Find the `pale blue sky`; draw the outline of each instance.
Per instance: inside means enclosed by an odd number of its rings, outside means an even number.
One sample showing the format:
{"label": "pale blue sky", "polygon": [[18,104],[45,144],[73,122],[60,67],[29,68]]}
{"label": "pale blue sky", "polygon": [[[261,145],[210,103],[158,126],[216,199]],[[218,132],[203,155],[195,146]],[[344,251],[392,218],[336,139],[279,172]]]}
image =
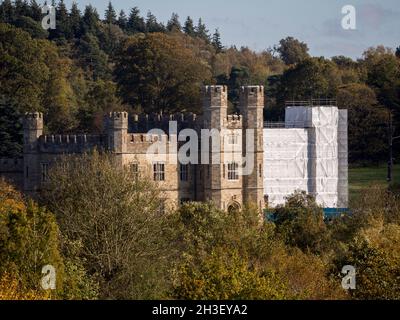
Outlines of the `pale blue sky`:
{"label": "pale blue sky", "polygon": [[[128,13],[131,7],[138,6],[144,17],[149,9],[162,21],[166,22],[170,17],[172,12],[178,13],[183,23],[188,15],[196,20],[201,16],[210,30],[220,29],[224,45],[248,46],[255,50],[260,51],[276,44],[284,37],[293,36],[309,44],[311,55],[330,57],[336,55],[345,55],[355,58],[360,57],[366,48],[382,44],[394,48],[400,45],[400,0],[258,0],[199,0],[195,1],[187,0],[114,0],[113,5],[118,10],[123,9]],[[353,5],[357,11],[357,30],[344,31],[341,27],[341,21],[342,17],[341,8],[345,5]],[[109,0],[76,0],[82,10],[89,3],[96,7],[102,16]],[[65,0],[69,8],[73,0]]]}

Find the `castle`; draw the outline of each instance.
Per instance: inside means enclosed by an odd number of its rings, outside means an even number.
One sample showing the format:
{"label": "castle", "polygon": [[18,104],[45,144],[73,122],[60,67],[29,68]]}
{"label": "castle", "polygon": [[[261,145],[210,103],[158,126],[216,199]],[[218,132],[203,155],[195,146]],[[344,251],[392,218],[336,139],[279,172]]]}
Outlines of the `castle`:
{"label": "castle", "polygon": [[[107,115],[104,133],[97,135],[43,135],[43,115],[39,113],[28,113],[24,120],[24,138],[23,159],[0,159],[0,174],[20,185],[26,193],[36,192],[47,178],[49,167],[61,154],[82,153],[95,148],[113,153],[117,165],[125,166],[136,173],[150,178],[158,184],[166,199],[173,204],[189,201],[211,201],[222,210],[240,209],[245,203],[254,203],[261,209],[284,203],[285,197],[297,190],[303,190],[316,197],[318,203],[329,208],[348,208],[347,173],[347,110],[339,110],[335,105],[319,106],[302,104],[287,106],[285,123],[279,124],[264,123],[264,88],[260,86],[247,86],[240,89],[240,115],[228,115],[228,91],[226,86],[206,86],[203,90],[203,115],[186,114],[164,115],[135,115],[128,120],[128,114],[124,112],[114,112]],[[185,142],[176,137],[187,129],[191,129],[199,135],[206,129],[223,133],[208,149],[203,146],[204,139],[198,143],[198,153],[210,159],[216,156],[220,160],[207,163],[183,163],[178,160],[179,150]],[[149,158],[148,151],[151,146],[162,142],[165,146],[165,161]],[[176,133],[163,134],[172,120],[178,124]],[[251,150],[252,156],[241,162],[247,150]],[[252,168],[248,173],[242,174],[243,165]],[[150,129],[162,129],[161,133],[155,133]]]}

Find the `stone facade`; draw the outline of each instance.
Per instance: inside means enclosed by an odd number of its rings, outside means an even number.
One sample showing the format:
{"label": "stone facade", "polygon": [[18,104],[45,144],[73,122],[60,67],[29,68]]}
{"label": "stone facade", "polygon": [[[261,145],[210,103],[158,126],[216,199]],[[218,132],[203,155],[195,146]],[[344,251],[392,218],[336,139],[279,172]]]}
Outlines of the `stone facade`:
{"label": "stone facade", "polygon": [[[172,206],[187,201],[211,201],[218,207],[224,210],[240,209],[245,203],[254,203],[262,210],[265,206],[264,125],[263,119],[264,99],[264,88],[260,86],[243,86],[240,91],[240,115],[228,115],[228,90],[226,86],[206,86],[203,90],[203,115],[185,114],[163,115],[158,114],[148,115],[134,115],[129,119],[127,112],[115,112],[105,116],[105,129],[103,134],[95,135],[43,135],[43,116],[40,112],[27,114],[24,120],[24,159],[16,162],[0,160],[0,175],[20,177],[13,180],[18,182],[26,193],[33,193],[40,189],[42,182],[46,179],[47,171],[60,155],[73,153],[77,154],[89,151],[95,148],[112,153],[116,159],[118,165],[137,171],[139,175],[155,180]],[[179,152],[185,143],[186,128],[198,135],[198,162],[185,165],[178,161]],[[148,150],[157,143],[165,145],[164,151],[152,158],[148,158]],[[219,132],[218,139],[210,138],[214,131]],[[171,121],[176,122],[176,131],[170,129]],[[244,167],[250,168],[249,173],[244,173]],[[252,156],[247,158],[249,149]],[[342,179],[340,184],[348,183]],[[208,135],[203,136],[204,130]]]}

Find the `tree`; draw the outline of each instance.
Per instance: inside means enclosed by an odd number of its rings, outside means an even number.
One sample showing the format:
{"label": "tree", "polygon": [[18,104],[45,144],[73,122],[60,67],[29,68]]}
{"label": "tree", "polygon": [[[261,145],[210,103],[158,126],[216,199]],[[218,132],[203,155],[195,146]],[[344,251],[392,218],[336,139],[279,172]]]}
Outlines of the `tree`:
{"label": "tree", "polygon": [[[125,167],[115,167],[114,156],[95,152],[90,154],[65,156],[50,171],[48,184],[42,195],[43,200],[57,217],[61,231],[69,241],[77,241],[82,244],[80,256],[86,268],[91,270],[92,274],[98,276],[102,298],[115,299],[147,299],[164,298],[167,289],[166,276],[170,263],[174,260],[171,256],[175,251],[170,245],[168,238],[168,215],[159,212],[163,202],[159,189],[149,180],[135,178],[133,173]],[[61,196],[69,193],[69,197]]]}
{"label": "tree", "polygon": [[183,28],[184,33],[190,36],[194,37],[195,35],[195,30],[194,23],[191,17],[189,16],[188,16],[185,22],[185,24]]}
{"label": "tree", "polygon": [[200,264],[187,262],[180,271],[180,280],[174,289],[173,294],[174,298],[188,300],[281,300],[286,298],[287,290],[285,283],[277,275],[272,272],[261,272],[255,268],[249,268],[249,261],[241,257],[236,250],[228,251],[224,248],[214,248],[209,257],[200,262]]}
{"label": "tree", "polygon": [[23,143],[22,126],[21,119],[22,115],[12,104],[11,98],[10,100],[0,96],[0,157],[9,158],[16,158],[22,156],[22,147]]}
{"label": "tree", "polygon": [[349,128],[349,158],[351,162],[378,162],[386,159],[387,149],[386,140],[387,142],[386,126],[387,120],[387,110],[380,106],[377,100],[375,92],[365,84],[351,84],[341,87],[338,91],[337,99],[339,108],[345,108],[348,110]]}
{"label": "tree", "polygon": [[309,57],[308,51],[309,51],[307,44],[291,37],[286,37],[288,38],[280,40],[280,44],[277,50],[279,53],[282,60],[288,65],[296,64],[304,60]]}
{"label": "tree", "polygon": [[182,31],[182,27],[179,21],[179,17],[178,14],[174,13],[173,13],[170,20],[168,21],[167,26],[167,30],[171,32],[180,32]]}
{"label": "tree", "polygon": [[88,33],[90,32],[95,34],[95,33],[97,29],[99,20],[99,16],[96,9],[91,5],[87,5],[85,8],[84,14],[82,20],[83,27],[83,31],[84,33]]}
{"label": "tree", "polygon": [[37,2],[36,0],[32,0],[30,1],[29,12],[29,16],[33,19],[38,22],[40,22],[43,16],[42,14],[41,7]]}
{"label": "tree", "polygon": [[217,53],[219,53],[223,50],[223,46],[221,42],[221,37],[218,29],[216,29],[214,34],[213,35],[212,44],[216,50]]}
{"label": "tree", "polygon": [[165,30],[165,28],[163,24],[158,22],[155,16],[154,16],[149,10],[147,14],[146,25],[146,31],[150,33],[160,32],[164,32]]}
{"label": "tree", "polygon": [[15,10],[14,12],[17,17],[22,16],[28,16],[29,14],[29,5],[26,0],[15,0],[14,2],[14,6]]}
{"label": "tree", "polygon": [[287,198],[285,205],[278,207],[275,211],[275,221],[278,233],[282,235],[287,244],[298,247],[305,252],[309,250],[316,253],[322,253],[327,243],[327,228],[324,222],[323,210],[316,203],[314,198],[306,194],[306,192],[296,192],[295,194]]}
{"label": "tree", "polygon": [[200,88],[203,83],[210,80],[211,75],[207,66],[200,64],[191,50],[185,47],[177,39],[164,34],[149,34],[145,37],[131,39],[127,41],[117,59],[115,74],[117,80],[119,92],[124,102],[134,107],[138,107],[147,112],[173,112],[183,110],[199,111],[200,101]]}
{"label": "tree", "polygon": [[398,48],[397,46],[396,53],[396,57],[399,58],[400,58],[400,45]]}
{"label": "tree", "polygon": [[55,30],[51,29],[50,32],[50,38],[52,39],[57,38],[62,39],[68,39],[72,38],[72,34],[68,11],[65,4],[63,0],[60,0],[56,8],[57,19],[56,28]]}
{"label": "tree", "polygon": [[81,31],[82,20],[81,13],[76,2],[73,2],[71,8],[69,16],[69,20],[72,34],[73,33],[74,38],[78,38],[81,36],[82,30]]}
{"label": "tree", "polygon": [[143,18],[143,17],[140,16],[140,12],[138,8],[134,7],[135,8],[132,8],[130,13],[127,25],[127,29],[128,33],[134,34],[137,33],[144,33],[146,30],[146,24]]}
{"label": "tree", "polygon": [[281,77],[281,81],[278,92],[278,102],[282,105],[284,105],[285,100],[308,100],[312,98],[334,98],[336,95],[338,86],[341,84],[340,74],[336,65],[332,61],[321,58],[308,58],[285,71]]}
{"label": "tree", "polygon": [[11,23],[14,18],[14,7],[11,1],[12,0],[4,0],[0,5],[0,21],[3,22],[7,23]]}
{"label": "tree", "polygon": [[108,6],[105,12],[105,22],[109,24],[116,24],[117,22],[117,16],[114,8],[111,2],[112,1],[109,1]]}
{"label": "tree", "polygon": [[128,19],[124,11],[125,10],[121,10],[118,19],[117,24],[121,29],[125,31],[127,29],[128,23]]}
{"label": "tree", "polygon": [[86,33],[79,41],[79,60],[81,65],[83,69],[87,71],[89,76],[94,80],[107,77],[109,75],[108,62],[108,57],[105,52],[101,50],[97,37],[90,33]]}
{"label": "tree", "polygon": [[1,84],[0,89],[0,94],[8,98],[13,97],[14,105],[17,110],[22,113],[35,110],[39,111],[43,111],[43,106],[41,102],[45,89],[46,83],[49,77],[50,72],[46,57],[46,52],[42,41],[32,39],[28,33],[6,24],[0,24],[0,80]]}
{"label": "tree", "polygon": [[196,25],[195,32],[196,36],[202,39],[208,43],[210,42],[210,39],[209,32],[206,27],[201,18],[199,18],[197,26]]}
{"label": "tree", "polygon": [[[0,268],[0,300],[4,295],[14,299],[46,299],[50,298],[61,299],[92,299],[96,297],[96,283],[87,277],[85,269],[81,268],[76,262],[62,256],[61,251],[61,243],[57,224],[53,214],[30,200],[25,201],[20,193],[0,178],[0,257],[1,261]],[[56,290],[52,292],[43,292],[41,286],[42,268],[47,265],[52,265],[56,271]],[[6,278],[9,282],[4,284]]]}

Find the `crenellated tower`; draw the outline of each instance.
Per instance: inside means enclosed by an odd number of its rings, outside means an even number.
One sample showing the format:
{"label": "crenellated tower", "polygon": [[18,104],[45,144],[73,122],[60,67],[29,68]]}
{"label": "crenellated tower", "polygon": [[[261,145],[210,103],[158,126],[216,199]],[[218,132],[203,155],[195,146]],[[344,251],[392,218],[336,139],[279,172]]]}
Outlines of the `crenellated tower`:
{"label": "crenellated tower", "polygon": [[246,157],[246,169],[243,176],[243,189],[244,203],[255,203],[262,210],[264,206],[263,172],[264,162],[263,132],[264,120],[263,116],[264,104],[264,86],[243,86],[240,91],[240,107],[243,118],[243,156]]}
{"label": "crenellated tower", "polygon": [[127,146],[128,124],[128,112],[113,112],[108,114],[106,118],[106,125],[107,143],[109,151],[115,154],[122,154],[127,152]]}
{"label": "crenellated tower", "polygon": [[40,157],[38,145],[39,139],[43,134],[44,121],[43,120],[43,114],[38,112],[32,113],[26,113],[24,119],[23,123],[24,137],[24,143],[23,147],[24,153],[24,190],[28,192],[35,191],[38,186],[38,181],[41,181]]}

